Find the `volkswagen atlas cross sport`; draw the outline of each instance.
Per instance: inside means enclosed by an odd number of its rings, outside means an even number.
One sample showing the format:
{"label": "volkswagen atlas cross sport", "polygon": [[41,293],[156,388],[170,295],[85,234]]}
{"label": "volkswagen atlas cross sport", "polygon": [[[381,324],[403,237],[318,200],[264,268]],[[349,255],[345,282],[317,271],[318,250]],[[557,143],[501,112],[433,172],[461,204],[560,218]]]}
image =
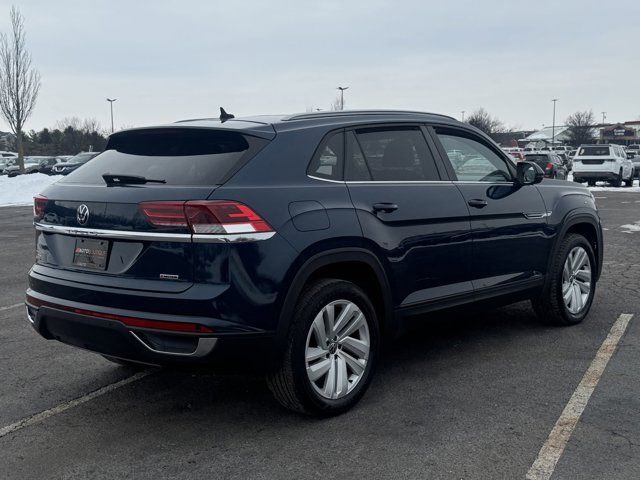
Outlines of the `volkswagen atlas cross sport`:
{"label": "volkswagen atlas cross sport", "polygon": [[533,162],[514,163],[491,139],[472,127],[446,116],[415,112],[385,111],[349,111],[292,115],[192,120],[164,126],[126,130],[111,135],[105,151],[35,197],[36,262],[30,271],[26,302],[29,321],[41,336],[101,354],[112,361],[132,365],[229,365],[248,358],[265,367],[268,383],[277,400],[290,409],[320,416],[334,415],[349,409],[363,396],[375,373],[382,342],[396,335],[410,317],[426,320],[430,311],[499,297],[504,304],[529,298],[541,320],[564,326],[581,322],[590,310],[602,264],[602,231],[593,196],[583,185],[544,178],[542,170]]}

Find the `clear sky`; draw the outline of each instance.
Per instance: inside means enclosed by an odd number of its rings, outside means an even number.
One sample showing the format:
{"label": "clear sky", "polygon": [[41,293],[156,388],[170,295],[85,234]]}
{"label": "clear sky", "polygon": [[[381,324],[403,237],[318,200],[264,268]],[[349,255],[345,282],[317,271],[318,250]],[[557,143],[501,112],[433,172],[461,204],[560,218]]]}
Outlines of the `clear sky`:
{"label": "clear sky", "polygon": [[[26,18],[27,43],[42,77],[42,90],[36,110],[27,127],[39,129],[67,116],[94,117],[105,127],[110,123],[107,97],[118,98],[114,105],[116,128],[168,122],[185,118],[217,116],[220,104],[235,115],[300,112],[312,108],[330,109],[339,85],[351,87],[345,93],[346,108],[394,108],[432,111],[457,116],[482,106],[509,126],[535,129],[552,122],[552,98],[558,98],[557,124],[577,109],[592,109],[599,120],[606,110],[608,122],[640,118],[640,0],[472,1],[388,1],[374,0],[220,1],[21,0],[15,3]],[[0,30],[7,31],[10,2],[0,1]],[[2,121],[0,130],[9,130]]]}

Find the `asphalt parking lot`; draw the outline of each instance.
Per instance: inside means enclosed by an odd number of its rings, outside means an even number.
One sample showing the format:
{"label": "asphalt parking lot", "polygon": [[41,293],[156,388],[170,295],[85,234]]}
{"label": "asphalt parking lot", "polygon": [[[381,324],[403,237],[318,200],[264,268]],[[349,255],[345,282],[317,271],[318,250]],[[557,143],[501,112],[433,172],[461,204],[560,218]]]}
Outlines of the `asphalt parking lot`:
{"label": "asphalt parking lot", "polygon": [[[22,305],[26,275],[34,257],[30,207],[0,207],[0,478],[50,478],[267,478],[405,478],[524,479],[616,320],[624,313],[633,315],[554,471],[553,479],[597,478],[618,479],[640,478],[640,193],[595,192],[605,230],[604,270],[591,314],[583,324],[565,329],[540,325],[526,302],[490,311],[470,311],[423,319],[411,332],[389,346],[371,389],[356,408],[343,416],[321,421],[302,417],[282,409],[273,399],[260,377],[203,375],[169,371],[151,371],[124,384],[116,383],[135,374],[128,368],[115,366],[98,356],[38,337],[27,323]],[[5,428],[51,408],[49,413],[8,432]],[[85,395],[113,384],[94,398]]]}

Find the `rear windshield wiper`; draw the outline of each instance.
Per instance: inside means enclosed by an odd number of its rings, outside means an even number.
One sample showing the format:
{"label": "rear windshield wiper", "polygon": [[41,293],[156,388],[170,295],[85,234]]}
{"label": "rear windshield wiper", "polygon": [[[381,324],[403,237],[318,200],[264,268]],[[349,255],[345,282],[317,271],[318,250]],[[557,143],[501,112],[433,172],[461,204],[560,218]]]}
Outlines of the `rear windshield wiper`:
{"label": "rear windshield wiper", "polygon": [[104,173],[102,177],[108,186],[121,185],[140,185],[150,183],[157,183],[164,184],[167,182],[165,180],[155,179],[148,179],[142,176],[114,174],[108,173]]}

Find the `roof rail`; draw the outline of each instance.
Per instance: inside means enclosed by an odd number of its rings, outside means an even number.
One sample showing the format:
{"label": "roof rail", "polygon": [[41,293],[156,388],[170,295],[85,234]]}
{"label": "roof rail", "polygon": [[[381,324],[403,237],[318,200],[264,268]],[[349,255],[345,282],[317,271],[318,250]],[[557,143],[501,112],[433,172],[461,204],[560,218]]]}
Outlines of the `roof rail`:
{"label": "roof rail", "polygon": [[442,117],[449,119],[456,120],[455,118],[445,115],[419,111],[399,110],[346,110],[344,111],[312,112],[312,113],[295,114],[282,119],[283,121],[300,120],[306,120],[320,118],[342,117],[366,115],[377,116],[400,115],[412,114],[423,115],[428,115]]}

